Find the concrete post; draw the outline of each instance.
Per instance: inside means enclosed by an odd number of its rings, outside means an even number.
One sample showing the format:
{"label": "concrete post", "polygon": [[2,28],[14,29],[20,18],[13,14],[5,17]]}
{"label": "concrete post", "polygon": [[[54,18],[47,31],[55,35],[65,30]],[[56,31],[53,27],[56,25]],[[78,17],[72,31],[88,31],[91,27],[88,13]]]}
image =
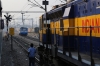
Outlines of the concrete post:
{"label": "concrete post", "polygon": [[[2,48],[2,29],[0,29],[0,66],[1,66],[1,60]],[[2,18],[2,5],[1,0],[0,1],[0,11],[1,9],[0,16],[0,21]],[[1,26],[0,25],[0,27],[1,27]]]}

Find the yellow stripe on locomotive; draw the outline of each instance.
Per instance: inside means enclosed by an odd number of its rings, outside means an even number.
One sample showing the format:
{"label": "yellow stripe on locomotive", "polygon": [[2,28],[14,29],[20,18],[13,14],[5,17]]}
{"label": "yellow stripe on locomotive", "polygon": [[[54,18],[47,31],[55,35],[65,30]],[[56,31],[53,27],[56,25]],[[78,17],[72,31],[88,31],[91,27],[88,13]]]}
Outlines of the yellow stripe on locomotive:
{"label": "yellow stripe on locomotive", "polygon": [[[93,27],[92,30],[92,36],[96,37],[100,37],[100,36],[99,32],[100,34],[100,28],[99,28],[95,26],[100,26],[100,17],[99,19],[100,15],[94,15],[92,16],[87,16],[87,19],[86,17],[76,18],[75,19],[75,27],[80,27],[79,30],[79,36],[90,36],[90,28],[88,27],[92,26]],[[75,35],[77,35],[77,28],[75,28]],[[86,27],[87,27],[87,28],[86,29]]]}
{"label": "yellow stripe on locomotive", "polygon": [[39,33],[40,38],[40,42],[42,42],[42,30],[40,30]]}
{"label": "yellow stripe on locomotive", "polygon": [[[64,36],[68,35],[68,29],[69,31],[69,35],[75,35],[75,28],[69,28],[71,27],[75,27],[75,19],[74,18],[72,19],[63,19],[63,29],[62,27],[63,31],[62,32],[60,30],[60,35],[65,35]],[[63,32],[63,34],[61,33]],[[60,28],[60,27],[59,26],[59,28]]]}
{"label": "yellow stripe on locomotive", "polygon": [[56,34],[58,34],[60,30],[59,23],[60,25],[59,21],[56,21],[55,24]]}
{"label": "yellow stripe on locomotive", "polygon": [[54,22],[50,22],[50,26],[51,34],[54,34],[54,27],[55,29],[54,24],[55,26]]}

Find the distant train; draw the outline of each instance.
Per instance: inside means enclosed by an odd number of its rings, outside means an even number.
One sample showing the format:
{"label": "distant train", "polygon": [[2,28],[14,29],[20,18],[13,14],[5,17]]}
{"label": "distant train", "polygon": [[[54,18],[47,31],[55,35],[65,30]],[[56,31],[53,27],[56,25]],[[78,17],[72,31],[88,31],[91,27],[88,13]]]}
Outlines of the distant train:
{"label": "distant train", "polygon": [[34,30],[35,33],[39,33],[39,27],[35,27]]}
{"label": "distant train", "polygon": [[19,35],[23,36],[27,36],[28,32],[28,28],[26,27],[21,27],[20,30]]}

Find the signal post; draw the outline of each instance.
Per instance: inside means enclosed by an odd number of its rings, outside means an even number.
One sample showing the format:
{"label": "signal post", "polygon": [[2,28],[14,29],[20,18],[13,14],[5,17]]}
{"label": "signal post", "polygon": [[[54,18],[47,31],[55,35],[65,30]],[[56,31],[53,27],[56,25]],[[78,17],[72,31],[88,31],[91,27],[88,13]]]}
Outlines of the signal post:
{"label": "signal post", "polygon": [[9,16],[7,12],[7,15],[4,15],[5,19],[6,17],[6,21],[7,31],[7,41],[9,37],[8,34],[8,30],[9,20],[10,22],[12,18],[10,14]]}
{"label": "signal post", "polygon": [[12,40],[14,33],[14,28],[9,28],[9,33],[11,36],[11,50],[13,50],[13,42],[12,41],[14,40]]}

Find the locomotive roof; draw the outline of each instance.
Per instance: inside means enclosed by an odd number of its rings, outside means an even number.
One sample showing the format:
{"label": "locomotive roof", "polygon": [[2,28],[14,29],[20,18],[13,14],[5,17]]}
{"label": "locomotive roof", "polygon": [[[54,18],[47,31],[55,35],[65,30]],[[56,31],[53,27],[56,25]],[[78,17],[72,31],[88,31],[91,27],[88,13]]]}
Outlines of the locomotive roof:
{"label": "locomotive roof", "polygon": [[[60,13],[60,17],[62,14],[62,18],[65,10],[65,8],[72,6],[71,5],[76,3],[80,1],[77,0],[75,0],[69,3],[66,3],[66,4],[59,7],[51,10],[47,12],[47,16],[47,20],[52,17],[49,16],[52,15],[54,16],[55,12],[57,17],[58,15],[59,17],[59,14],[57,15],[57,12]],[[43,19],[45,19],[46,17],[46,13],[44,14],[43,15]],[[53,18],[54,18],[55,17],[53,17]]]}
{"label": "locomotive roof", "polygon": [[71,5],[76,3],[78,0],[75,0],[71,2],[59,7],[51,10],[48,12],[46,13],[50,14],[58,11],[63,10],[67,7],[71,6]]}
{"label": "locomotive roof", "polygon": [[50,14],[61,10],[65,8],[66,5],[64,5],[62,6],[57,8],[49,11],[48,14]]}
{"label": "locomotive roof", "polygon": [[[47,11],[47,21],[50,17],[50,15],[60,11],[63,12],[64,12],[65,6],[67,5],[62,5],[64,6],[59,7],[48,12]],[[46,18],[46,14],[43,14],[43,19],[45,19]]]}

